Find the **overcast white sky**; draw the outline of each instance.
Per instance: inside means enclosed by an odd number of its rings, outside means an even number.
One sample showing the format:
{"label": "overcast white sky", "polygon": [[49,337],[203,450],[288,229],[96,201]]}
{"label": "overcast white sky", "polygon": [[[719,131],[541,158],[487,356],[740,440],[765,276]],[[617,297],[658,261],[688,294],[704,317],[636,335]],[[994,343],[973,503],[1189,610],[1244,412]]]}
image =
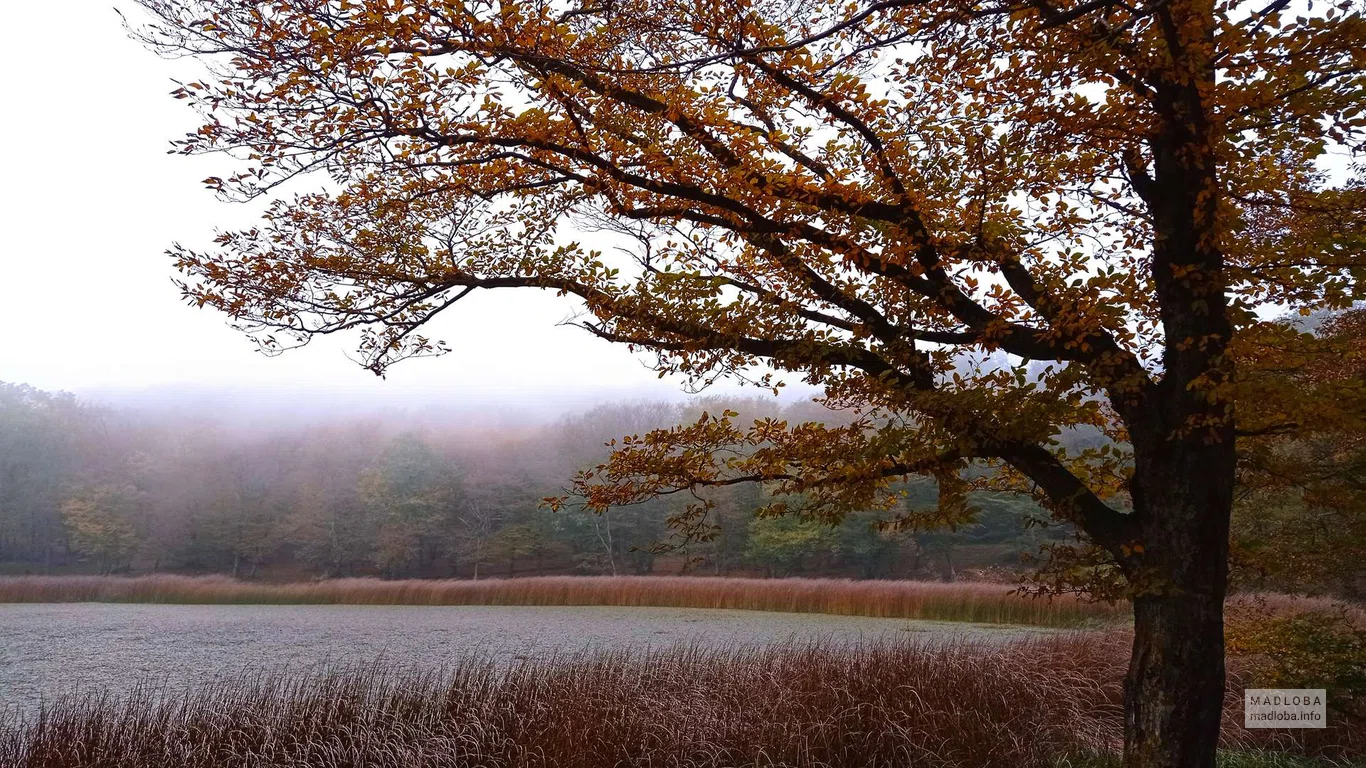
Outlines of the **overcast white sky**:
{"label": "overcast white sky", "polygon": [[[98,396],[113,392],[167,392],[185,383],[220,390],[328,392],[329,397],[396,402],[452,398],[501,404],[528,399],[580,404],[617,395],[678,397],[678,383],[662,382],[625,350],[556,324],[572,311],[565,301],[534,293],[472,296],[450,311],[431,334],[452,343],[455,352],[441,359],[405,361],[382,382],[346,359],[346,340],[321,338],[308,348],[266,359],[219,314],[181,305],[165,249],[171,243],[206,244],[214,227],[240,225],[255,218],[252,210],[219,202],[199,182],[209,175],[227,175],[226,159],[166,155],[169,139],[198,126],[193,112],[169,96],[172,77],[192,75],[193,62],[165,62],[126,37],[114,8],[104,0],[70,0],[59,5],[13,2],[5,7],[6,44],[0,50],[4,120],[0,120],[0,138],[6,154],[0,207],[0,380]],[[137,10],[125,1],[118,6],[133,19]],[[47,31],[61,23],[60,45]]]}

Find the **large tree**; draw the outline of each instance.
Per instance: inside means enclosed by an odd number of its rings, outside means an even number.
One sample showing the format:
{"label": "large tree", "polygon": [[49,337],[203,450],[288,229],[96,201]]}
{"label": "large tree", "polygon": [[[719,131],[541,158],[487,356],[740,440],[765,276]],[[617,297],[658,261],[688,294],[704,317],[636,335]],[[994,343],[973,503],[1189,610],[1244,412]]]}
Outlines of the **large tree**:
{"label": "large tree", "polygon": [[[896,506],[896,481],[915,473],[936,477],[942,498],[936,510],[909,513],[913,524],[954,523],[981,462],[1003,468],[990,482],[1028,489],[1124,574],[1133,601],[1136,632],[1126,691],[1126,766],[1212,765],[1224,683],[1222,624],[1237,430],[1230,340],[1259,330],[1266,307],[1343,307],[1362,294],[1364,196],[1360,167],[1323,160],[1363,149],[1366,28],[1358,1],[1301,8],[1287,0],[879,0],[602,1],[583,4],[555,0],[138,0],[155,18],[136,33],[165,54],[199,57],[209,74],[174,91],[202,111],[205,124],[177,144],[185,154],[222,152],[237,159],[233,172],[206,182],[226,197],[272,199],[260,227],[220,234],[213,250],[174,249],[189,301],[222,309],[271,351],[347,329],[361,329],[364,363],[378,374],[397,359],[446,350],[423,326],[477,289],[538,288],[574,297],[587,332],[655,354],[658,367],[704,382],[730,374],[770,384],[767,369],[798,374],[862,416],[843,427],[713,418],[628,441],[582,488],[598,507],[746,481],[768,482],[770,493],[801,500],[803,515],[834,518],[851,509]],[[1060,429],[1098,427],[1132,451],[1062,449]],[[322,191],[286,193],[282,184],[314,172],[327,179]],[[679,525],[705,532],[706,501]]]}

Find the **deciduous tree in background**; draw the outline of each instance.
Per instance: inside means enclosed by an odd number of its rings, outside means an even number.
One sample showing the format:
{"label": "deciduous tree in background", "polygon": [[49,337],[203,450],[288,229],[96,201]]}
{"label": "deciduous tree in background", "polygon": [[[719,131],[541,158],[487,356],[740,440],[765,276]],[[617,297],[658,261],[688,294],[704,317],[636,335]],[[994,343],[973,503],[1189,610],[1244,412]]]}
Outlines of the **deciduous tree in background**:
{"label": "deciduous tree in background", "polygon": [[1290,325],[1272,326],[1240,340],[1235,351],[1244,372],[1239,378],[1240,398],[1248,404],[1240,418],[1256,436],[1239,442],[1239,480],[1233,523],[1237,576],[1253,585],[1297,592],[1331,589],[1340,593],[1361,595],[1366,588],[1366,309],[1355,309],[1330,317],[1302,318],[1314,327],[1309,335]]}
{"label": "deciduous tree in background", "polygon": [[439,555],[453,525],[459,505],[458,476],[454,468],[415,435],[404,435],[395,440],[378,462],[362,475],[358,482],[358,495],[376,525],[376,548],[373,559],[377,566],[390,575],[421,573],[430,567]]}
{"label": "deciduous tree in background", "polygon": [[747,550],[748,558],[771,576],[788,576],[816,557],[831,557],[837,548],[838,538],[836,532],[826,525],[788,515],[774,519],[755,518],[750,524]]}
{"label": "deciduous tree in background", "polygon": [[25,560],[46,570],[56,549],[64,538],[61,509],[63,477],[87,455],[102,453],[93,447],[101,442],[95,438],[101,431],[93,426],[101,417],[97,410],[79,402],[71,395],[45,393],[30,387],[0,382],[0,560]]}
{"label": "deciduous tree in background", "polygon": [[[1027,0],[750,1],[624,0],[587,5],[531,0],[139,0],[156,19],[139,34],[164,54],[200,56],[211,74],[175,91],[202,111],[205,124],[178,144],[184,153],[226,152],[241,161],[232,173],[207,182],[227,197],[275,196],[260,227],[221,234],[215,251],[175,250],[190,302],[224,310],[271,351],[344,329],[364,329],[360,350],[369,369],[446,349],[423,326],[477,289],[536,288],[576,296],[589,333],[656,354],[658,367],[702,382],[733,374],[771,384],[762,365],[799,374],[863,416],[845,427],[711,418],[629,440],[580,488],[598,509],[672,492],[759,480],[819,518],[896,504],[895,481],[913,473],[937,478],[941,503],[904,521],[916,525],[949,524],[966,517],[965,492],[982,483],[1027,490],[1077,527],[1127,581],[1137,629],[1126,689],[1126,766],[1212,765],[1224,682],[1222,621],[1237,436],[1232,340],[1261,330],[1260,307],[1341,307],[1360,297],[1366,198],[1359,167],[1329,175],[1320,161],[1333,150],[1363,150],[1366,22],[1352,0],[1287,14],[1288,0]],[[1133,450],[1063,450],[1054,437],[1082,424],[1099,428]],[[568,223],[636,256],[620,263],[571,241]],[[280,183],[316,171],[330,178],[329,191],[276,196]],[[678,524],[704,535],[706,502]],[[966,473],[972,463],[1000,464],[1000,474]]]}
{"label": "deciduous tree in background", "polygon": [[297,483],[290,494],[290,517],[282,525],[299,558],[322,574],[330,576],[349,576],[373,558],[375,522],[356,487],[378,457],[373,455],[377,443],[383,446],[383,436],[377,433],[372,425],[344,430],[329,430],[313,440],[304,439],[307,445],[296,455],[299,461],[292,478]]}
{"label": "deciduous tree in background", "polygon": [[103,573],[108,574],[118,569],[127,567],[145,535],[144,495],[134,486],[125,484],[103,484],[76,489],[66,497],[61,506],[62,515],[74,550],[96,562]]}

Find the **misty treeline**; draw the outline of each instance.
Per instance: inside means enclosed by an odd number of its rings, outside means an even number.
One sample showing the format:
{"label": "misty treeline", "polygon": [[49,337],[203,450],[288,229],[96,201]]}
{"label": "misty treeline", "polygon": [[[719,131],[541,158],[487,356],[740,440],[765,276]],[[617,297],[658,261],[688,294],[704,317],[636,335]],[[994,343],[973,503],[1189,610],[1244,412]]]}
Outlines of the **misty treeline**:
{"label": "misty treeline", "polygon": [[[923,532],[879,530],[880,513],[853,514],[838,528],[792,518],[756,520],[751,512],[764,502],[762,489],[747,485],[714,491],[719,536],[676,552],[659,551],[671,538],[667,520],[692,500],[680,495],[599,514],[569,507],[555,513],[541,507],[541,498],[561,493],[574,473],[607,458],[607,441],[731,408],[744,418],[837,421],[845,416],[810,402],[785,405],[762,399],[704,398],[689,403],[645,402],[606,405],[541,426],[494,430],[454,422],[415,425],[413,419],[343,418],[252,430],[206,414],[173,418],[133,408],[116,409],[17,384],[0,384],[0,572],[17,573],[177,571],[277,578],[310,576],[475,577],[560,573],[617,574],[677,573],[952,578],[965,569],[1017,566],[1023,553],[1066,535],[1061,529],[1026,524],[1046,516],[1026,498],[982,494],[977,523],[957,531]],[[929,481],[907,485],[907,504],[933,505],[936,490]]]}
{"label": "misty treeline", "polygon": [[[245,419],[243,413],[215,414],[212,407],[170,410],[147,406],[115,408],[23,385],[0,383],[0,573],[217,573],[275,579],[372,575],[398,578],[667,573],[875,578],[1007,577],[1044,548],[1067,547],[1073,531],[1054,522],[1025,496],[975,493],[976,521],[955,530],[899,531],[877,527],[885,512],[856,512],[837,527],[793,517],[756,520],[752,512],[768,500],[758,485],[711,489],[719,531],[715,539],[672,552],[660,550],[672,541],[668,520],[693,500],[683,493],[598,515],[569,505],[557,513],[543,508],[542,498],[563,493],[574,474],[607,458],[609,440],[732,410],[740,420],[767,417],[834,424],[851,417],[807,400],[785,405],[763,398],[706,397],[680,403],[642,401],[608,404],[537,426],[487,427],[449,413],[362,417],[318,414],[306,420]],[[1243,484],[1234,516],[1235,576],[1252,585],[1293,591],[1359,594],[1363,587],[1359,497],[1333,481]],[[1342,453],[1293,440],[1262,460],[1307,477],[1333,477]],[[923,479],[903,485],[907,507],[929,508],[938,502],[934,481]],[[1072,451],[1104,440],[1098,433],[1068,432],[1059,438]]]}

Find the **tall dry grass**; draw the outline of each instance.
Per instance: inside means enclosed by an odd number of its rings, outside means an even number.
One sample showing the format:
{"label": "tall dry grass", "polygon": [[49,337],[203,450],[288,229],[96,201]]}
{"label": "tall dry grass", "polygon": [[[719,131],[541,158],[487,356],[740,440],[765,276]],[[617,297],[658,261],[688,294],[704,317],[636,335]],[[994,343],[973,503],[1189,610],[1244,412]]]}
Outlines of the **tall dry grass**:
{"label": "tall dry grass", "polygon": [[1341,614],[1356,626],[1366,628],[1366,604],[1332,596],[1314,596],[1267,592],[1242,592],[1230,596],[1226,603],[1226,610],[1229,620],[1260,620],[1270,616],[1290,616],[1307,613]]}
{"label": "tall dry grass", "polygon": [[0,577],[0,602],[117,602],[233,604],[516,605],[543,606],[650,606],[822,613],[895,618],[1021,624],[1065,627],[1104,622],[1128,616],[1126,607],[1084,601],[1068,596],[1046,599],[1015,594],[1008,585],[963,582],[865,581],[790,578],[769,580],[707,577],[537,577],[475,581],[344,579],[282,584],[239,581],[219,576],[195,577],[155,575],[135,577],[59,576]]}
{"label": "tall dry grass", "polygon": [[[1063,757],[1114,755],[1122,738],[1120,684],[1128,645],[1124,633],[1058,636],[1006,645],[906,643],[860,647],[811,647],[721,652],[684,649],[643,655],[581,656],[533,661],[511,668],[473,661],[439,674],[375,669],[263,681],[249,679],[164,700],[146,691],[123,700],[101,697],[57,701],[31,720],[0,723],[0,764],[17,768],[122,768],[199,767],[298,768],[353,766],[438,768],[662,766],[701,768],[732,766],[870,767],[875,766],[1031,767],[1056,765]],[[1241,729],[1240,688],[1231,685],[1226,747],[1345,758],[1366,754],[1366,728],[1338,726],[1325,731],[1248,731]]]}

